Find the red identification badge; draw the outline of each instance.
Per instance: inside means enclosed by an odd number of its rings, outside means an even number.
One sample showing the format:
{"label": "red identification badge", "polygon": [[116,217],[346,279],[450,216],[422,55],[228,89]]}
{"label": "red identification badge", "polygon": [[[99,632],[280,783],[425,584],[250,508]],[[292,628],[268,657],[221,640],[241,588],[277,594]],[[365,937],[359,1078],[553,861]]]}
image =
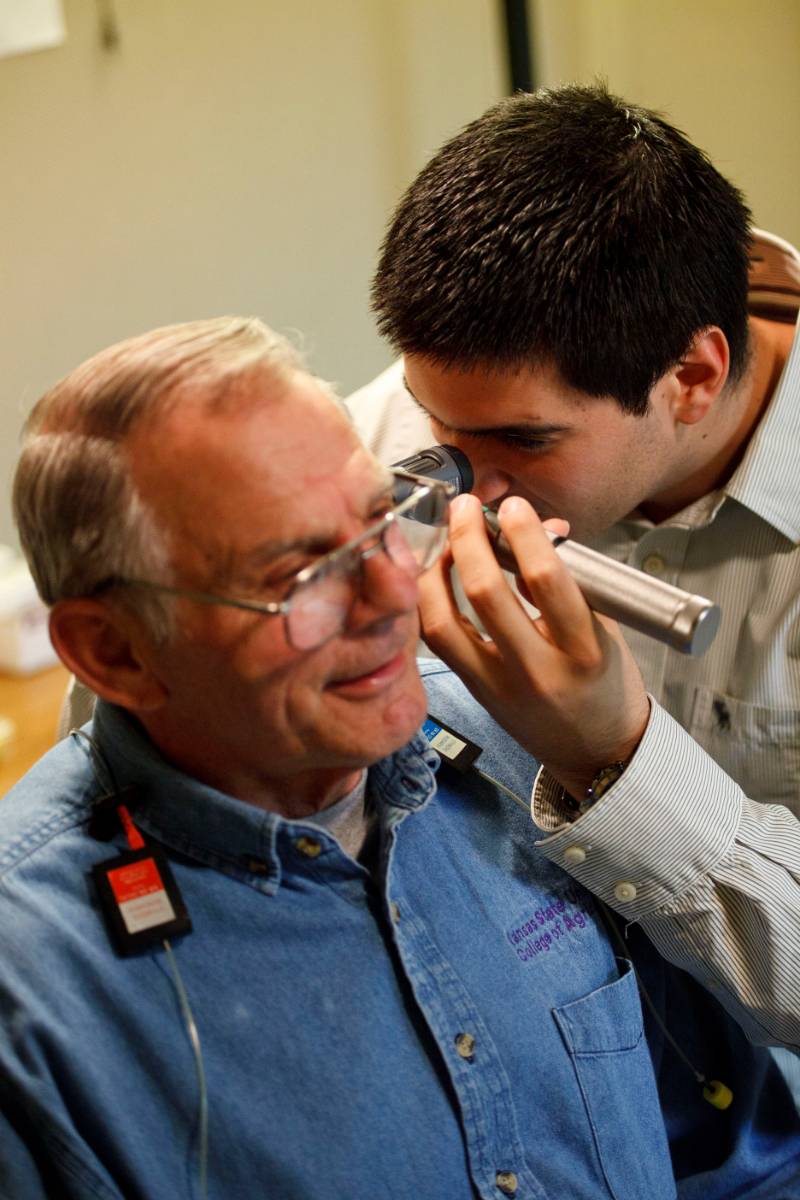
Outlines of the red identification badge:
{"label": "red identification badge", "polygon": [[132,848],[115,858],[95,865],[93,871],[99,899],[113,944],[120,955],[127,956],[145,950],[167,938],[191,932],[191,921],[165,855],[158,847],[145,845],[124,807],[118,810]]}
{"label": "red identification badge", "polygon": [[175,920],[175,913],[165,887],[163,879],[151,854],[107,871],[107,877],[128,933],[132,934]]}

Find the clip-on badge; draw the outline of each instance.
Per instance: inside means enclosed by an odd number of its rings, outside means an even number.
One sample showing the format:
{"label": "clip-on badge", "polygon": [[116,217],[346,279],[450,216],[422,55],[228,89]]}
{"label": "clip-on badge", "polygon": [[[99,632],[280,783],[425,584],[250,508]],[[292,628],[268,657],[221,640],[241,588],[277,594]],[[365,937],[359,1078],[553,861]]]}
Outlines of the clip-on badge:
{"label": "clip-on badge", "polygon": [[165,855],[158,847],[147,845],[135,825],[125,804],[118,802],[115,809],[127,836],[129,848],[116,857],[97,864],[92,869],[102,910],[114,948],[123,957],[141,952],[169,938],[190,932],[192,927],[189,915]]}
{"label": "clip-on badge", "polygon": [[468,770],[483,751],[479,746],[448,726],[438,718],[429,713],[422,730],[432,748],[436,750],[445,761],[462,773]]}

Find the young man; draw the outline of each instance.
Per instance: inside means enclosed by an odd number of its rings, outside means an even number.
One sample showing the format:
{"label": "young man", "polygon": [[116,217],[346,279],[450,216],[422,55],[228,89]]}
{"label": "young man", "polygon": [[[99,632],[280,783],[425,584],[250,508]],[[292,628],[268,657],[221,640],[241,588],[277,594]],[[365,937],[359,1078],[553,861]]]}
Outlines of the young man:
{"label": "young man", "polygon": [[[441,663],[425,667],[427,696],[415,665],[417,580],[444,547],[446,504],[440,490],[393,478],[364,448],[341,409],[280,340],[257,322],[227,319],[167,328],[110,348],[72,373],[36,405],[14,483],[17,520],[62,659],[99,698],[92,725],[57,744],[0,806],[0,1008],[0,1172],[4,1194],[29,1200],[174,1200],[178,1196],[449,1199],[568,1196],[572,1199],[673,1197],[765,1197],[800,1195],[800,1123],[767,1052],[751,1046],[715,1000],[634,933],[620,954],[592,897],[539,854],[525,805],[537,766],[474,702]],[[428,705],[482,755],[462,772],[442,762],[418,730]],[[644,1024],[629,952],[646,982],[657,1013]],[[543,595],[542,608],[555,630],[559,615]],[[708,1104],[692,1072],[708,1075]]]}
{"label": "young man", "polygon": [[[529,591],[549,589],[550,559],[535,566],[542,539],[525,514],[527,500],[540,515],[568,518],[574,538],[721,605],[722,629],[704,658],[686,658],[639,634],[626,631],[652,704],[629,675],[618,689],[596,667],[585,609],[565,592],[558,632],[525,618],[488,553],[477,499],[466,497],[452,506],[451,535],[465,592],[494,639],[486,643],[460,618],[443,574],[428,587],[422,625],[429,645],[545,766],[534,796],[534,819],[551,834],[542,850],[632,922],[639,922],[665,955],[716,985],[736,993],[747,1009],[733,1008],[754,1039],[770,1034],[797,1045],[800,1004],[800,546],[796,469],[800,449],[800,342],[795,338],[800,262],[791,247],[765,234],[753,239],[742,197],[683,135],[658,116],[594,88],[567,87],[502,101],[443,147],[407,191],[389,228],[373,289],[380,327],[403,354],[406,388],[429,422],[432,438],[461,448],[474,463],[477,497],[498,509],[510,535],[516,530]],[[383,381],[384,402],[368,417],[369,388],[355,400],[356,417],[396,459],[418,447],[420,433],[404,448],[381,415],[397,400],[395,367]]]}

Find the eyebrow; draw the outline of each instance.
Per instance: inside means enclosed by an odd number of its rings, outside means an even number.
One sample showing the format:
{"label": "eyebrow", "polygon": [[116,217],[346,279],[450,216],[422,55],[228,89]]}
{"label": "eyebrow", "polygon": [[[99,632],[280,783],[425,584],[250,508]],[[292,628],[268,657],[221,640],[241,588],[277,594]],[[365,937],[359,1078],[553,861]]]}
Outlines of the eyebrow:
{"label": "eyebrow", "polygon": [[450,432],[469,437],[543,437],[557,433],[570,431],[571,426],[553,422],[521,422],[491,426],[481,426],[470,428],[450,425],[433,415],[417,398],[411,390],[404,375],[403,380],[406,391],[414,404],[427,419],[434,420]]}
{"label": "eyebrow", "polygon": [[[220,563],[215,573],[215,586],[223,586],[236,576],[269,564],[284,554],[296,552],[318,555],[327,554],[335,540],[336,534],[334,530],[327,531],[323,530],[307,536],[288,540],[277,538],[261,542],[235,559],[228,553]],[[368,512],[391,492],[393,478],[391,472],[387,470],[381,474],[379,484],[370,495],[365,508]]]}

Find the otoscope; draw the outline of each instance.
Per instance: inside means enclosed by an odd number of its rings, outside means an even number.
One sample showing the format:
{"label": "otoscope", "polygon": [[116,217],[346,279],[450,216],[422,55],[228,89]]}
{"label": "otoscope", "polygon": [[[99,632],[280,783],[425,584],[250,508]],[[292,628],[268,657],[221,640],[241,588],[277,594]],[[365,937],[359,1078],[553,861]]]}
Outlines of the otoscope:
{"label": "otoscope", "polygon": [[[593,610],[654,638],[687,655],[699,656],[707,650],[717,633],[721,614],[720,608],[710,600],[683,590],[580,544],[547,531],[550,539]],[[457,494],[471,491],[474,479],[472,467],[465,453],[452,446],[434,445],[392,465],[407,473],[449,483]],[[496,559],[505,570],[518,574],[519,569],[510,547],[502,534],[496,513],[485,509],[484,514],[488,533]]]}

